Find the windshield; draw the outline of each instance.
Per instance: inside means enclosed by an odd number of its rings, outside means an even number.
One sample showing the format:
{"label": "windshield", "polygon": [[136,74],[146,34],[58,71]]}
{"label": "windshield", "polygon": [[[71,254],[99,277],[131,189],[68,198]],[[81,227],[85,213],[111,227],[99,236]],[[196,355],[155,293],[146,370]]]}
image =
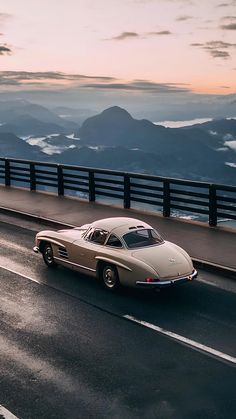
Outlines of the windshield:
{"label": "windshield", "polygon": [[153,229],[140,229],[142,230],[138,230],[132,231],[124,235],[123,238],[128,248],[135,248],[149,246],[160,244],[164,242],[163,238]]}

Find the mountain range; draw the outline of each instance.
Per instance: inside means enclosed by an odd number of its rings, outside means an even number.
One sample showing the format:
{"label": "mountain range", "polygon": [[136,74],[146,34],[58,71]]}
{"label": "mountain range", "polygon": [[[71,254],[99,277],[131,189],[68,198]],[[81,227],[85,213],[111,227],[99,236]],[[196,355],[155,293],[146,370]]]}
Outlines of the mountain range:
{"label": "mountain range", "polygon": [[65,119],[60,117],[48,109],[40,105],[29,102],[25,100],[17,100],[13,101],[0,101],[0,132],[10,132],[19,136],[40,135],[45,135],[53,133],[63,133],[70,132],[79,128],[77,124],[72,121],[68,121]]}
{"label": "mountain range", "polygon": [[208,181],[236,185],[236,119],[220,119],[183,128],[167,128],[153,123],[146,119],[138,120],[133,118],[126,110],[116,106],[111,107],[96,115],[86,119],[80,127],[74,122],[59,116],[42,106],[19,100],[12,102],[0,102],[0,155],[27,159],[58,162],[62,163],[140,172],[165,176]]}

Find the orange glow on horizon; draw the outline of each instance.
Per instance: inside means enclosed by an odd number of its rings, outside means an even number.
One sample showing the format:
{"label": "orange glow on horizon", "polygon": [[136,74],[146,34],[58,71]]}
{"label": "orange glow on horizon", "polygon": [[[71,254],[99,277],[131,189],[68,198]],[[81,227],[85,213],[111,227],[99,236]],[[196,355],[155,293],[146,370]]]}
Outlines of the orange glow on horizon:
{"label": "orange glow on horizon", "polygon": [[198,94],[217,95],[223,95],[232,94],[236,94],[236,87],[234,88],[223,86],[217,86],[219,87],[212,85],[213,86],[205,85],[195,85],[197,86],[192,86],[192,92]]}

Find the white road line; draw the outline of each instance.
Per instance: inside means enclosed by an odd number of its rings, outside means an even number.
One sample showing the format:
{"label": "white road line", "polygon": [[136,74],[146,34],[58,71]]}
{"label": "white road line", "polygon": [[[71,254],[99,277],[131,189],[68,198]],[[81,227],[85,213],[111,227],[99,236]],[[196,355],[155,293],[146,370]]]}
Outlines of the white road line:
{"label": "white road line", "polygon": [[[236,358],[207,346],[185,337],[164,329],[158,326],[136,318],[130,315],[123,315],[122,317],[126,319],[139,324],[150,329],[154,330],[159,333],[163,335],[167,336],[173,339],[200,351],[205,352],[217,358],[231,363],[236,365]],[[46,285],[41,282],[33,278],[11,269],[4,266],[0,265],[0,269],[2,269],[15,274],[29,280],[42,285]]]}
{"label": "white road line", "polygon": [[5,419],[18,419],[17,417],[1,405],[0,406],[0,416],[4,418]]}
{"label": "white road line", "polygon": [[19,272],[12,269],[6,267],[2,265],[0,265],[0,269],[2,269],[15,274],[31,281],[42,285],[46,285],[36,279],[23,274]]}
{"label": "white road line", "polygon": [[124,315],[123,317],[131,321],[153,330],[161,334],[169,337],[193,348],[207,353],[221,360],[227,361],[233,364],[236,364],[236,358],[229,355],[221,352],[210,347],[204,345],[195,341],[170,331],[168,331],[156,325],[147,322],[142,320],[136,319],[135,317],[128,315]]}

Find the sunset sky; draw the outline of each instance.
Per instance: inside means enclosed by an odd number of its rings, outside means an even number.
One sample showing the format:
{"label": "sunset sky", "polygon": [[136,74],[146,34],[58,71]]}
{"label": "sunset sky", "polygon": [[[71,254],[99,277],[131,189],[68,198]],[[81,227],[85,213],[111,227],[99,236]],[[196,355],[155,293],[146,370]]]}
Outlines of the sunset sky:
{"label": "sunset sky", "polygon": [[0,91],[18,90],[82,88],[94,91],[112,91],[120,94],[163,93],[182,93],[225,94],[236,93],[236,0],[39,0],[0,0]]}

